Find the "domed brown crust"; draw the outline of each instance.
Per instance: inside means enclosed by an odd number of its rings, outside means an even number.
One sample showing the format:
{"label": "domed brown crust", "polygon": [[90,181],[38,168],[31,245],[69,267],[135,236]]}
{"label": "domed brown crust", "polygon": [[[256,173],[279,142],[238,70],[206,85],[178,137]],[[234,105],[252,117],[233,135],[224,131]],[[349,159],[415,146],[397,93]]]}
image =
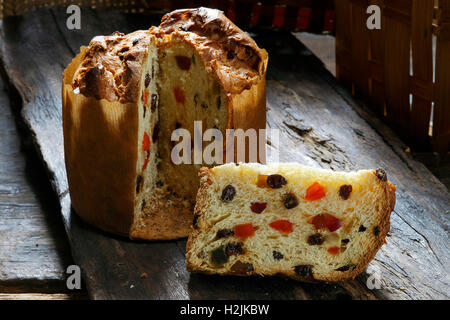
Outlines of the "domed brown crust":
{"label": "domed brown crust", "polygon": [[81,65],[75,74],[72,85],[75,91],[78,87],[78,91],[86,97],[94,97],[98,99],[105,99],[109,101],[118,101],[122,103],[135,102],[138,97],[137,93],[139,84],[141,68],[142,63],[146,55],[151,35],[148,31],[137,31],[127,35],[117,32],[107,36],[98,36],[92,39],[86,52]]}
{"label": "domed brown crust", "polygon": [[135,102],[138,97],[138,87],[141,76],[141,66],[146,55],[152,36],[160,39],[160,46],[174,38],[181,38],[193,46],[201,57],[208,71],[216,75],[226,92],[238,94],[258,83],[264,78],[267,66],[267,53],[264,49],[260,49],[249,36],[230,21],[221,11],[207,8],[177,10],[165,15],[159,27],[154,27],[147,31],[138,31],[125,35],[119,32],[106,36],[98,36],[92,39],[86,52],[81,65],[74,75],[72,87],[87,97],[91,97],[124,103]]}
{"label": "domed brown crust", "polygon": [[267,53],[264,49],[260,49],[252,39],[225,16],[222,11],[202,7],[195,9],[185,9],[177,10],[167,14],[163,17],[159,28],[150,29],[157,35],[169,34],[173,37],[181,37],[193,45],[202,57],[206,67],[216,73],[225,90],[231,93],[239,93],[257,83],[264,77],[267,66]]}

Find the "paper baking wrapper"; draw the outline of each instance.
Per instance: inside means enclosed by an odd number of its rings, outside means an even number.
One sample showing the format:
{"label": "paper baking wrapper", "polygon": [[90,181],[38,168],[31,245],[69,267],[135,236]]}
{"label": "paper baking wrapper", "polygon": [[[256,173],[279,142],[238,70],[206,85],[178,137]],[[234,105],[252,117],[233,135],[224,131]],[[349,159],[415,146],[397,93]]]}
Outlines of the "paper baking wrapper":
{"label": "paper baking wrapper", "polygon": [[133,221],[135,180],[136,174],[138,119],[138,111],[134,103],[123,104],[118,102],[111,102],[104,99],[99,100],[95,98],[74,93],[72,86],[73,77],[83,58],[87,47],[81,47],[80,52],[72,61],[63,73],[62,96],[65,161],[72,205],[78,215],[89,223],[111,232],[128,235]]}

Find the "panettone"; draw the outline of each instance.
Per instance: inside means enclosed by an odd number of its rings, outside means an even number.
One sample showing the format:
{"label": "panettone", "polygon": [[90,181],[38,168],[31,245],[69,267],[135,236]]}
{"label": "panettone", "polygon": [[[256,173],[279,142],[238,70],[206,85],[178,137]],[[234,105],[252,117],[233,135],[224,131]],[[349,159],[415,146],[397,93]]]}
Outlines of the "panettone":
{"label": "panettone", "polygon": [[72,205],[78,215],[88,222],[107,231],[140,239],[171,239],[188,236],[192,222],[194,202],[198,187],[198,170],[202,164],[174,164],[171,160],[171,151],[175,142],[171,141],[172,131],[181,128],[187,129],[194,137],[194,121],[201,121],[203,131],[209,128],[217,128],[226,136],[225,129],[265,129],[265,75],[268,61],[266,51],[258,48],[253,40],[217,10],[199,8],[174,11],[164,16],[160,26],[128,34],[116,33],[109,36],[97,36],[76,56],[64,73],[62,94],[65,159]]}
{"label": "panettone", "polygon": [[348,172],[334,172],[330,170],[310,168],[297,164],[230,164],[210,168],[201,168],[200,173],[201,179],[196,203],[193,230],[187,242],[186,266],[188,271],[216,274],[251,275],[282,275],[303,281],[313,282],[318,281],[335,282],[355,277],[367,266],[383,243],[390,226],[390,216],[395,204],[395,187],[389,181],[383,169]]}

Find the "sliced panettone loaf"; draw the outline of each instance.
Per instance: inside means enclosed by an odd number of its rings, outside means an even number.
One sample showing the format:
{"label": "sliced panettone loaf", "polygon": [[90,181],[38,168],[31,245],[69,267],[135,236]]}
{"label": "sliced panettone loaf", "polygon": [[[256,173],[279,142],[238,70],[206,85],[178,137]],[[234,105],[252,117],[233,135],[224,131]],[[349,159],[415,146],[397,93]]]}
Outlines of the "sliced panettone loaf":
{"label": "sliced panettone loaf", "polygon": [[231,163],[209,169],[204,167],[200,171],[201,178],[195,210],[193,231],[188,240],[186,262],[188,271],[208,273],[242,275],[272,275],[279,274],[303,281],[340,281],[354,277],[364,269],[383,244],[390,225],[390,215],[395,203],[395,186],[388,181],[386,173],[383,169],[352,172],[335,172],[328,170],[312,168],[293,163],[264,165],[256,164],[235,164]]}
{"label": "sliced panettone loaf", "polygon": [[191,226],[196,193],[199,185],[198,170],[203,164],[173,164],[171,156],[172,147],[180,141],[171,141],[173,130],[186,129],[194,138],[194,120],[202,124],[202,134],[209,128],[219,129],[224,137],[226,129],[265,129],[265,76],[267,65],[267,54],[244,32],[238,28],[219,11],[205,8],[174,11],[164,16],[160,26],[126,35],[118,32],[111,35],[95,37],[74,59],[64,72],[62,93],[65,160],[72,206],[85,221],[107,231],[142,239],[172,239],[187,236]]}

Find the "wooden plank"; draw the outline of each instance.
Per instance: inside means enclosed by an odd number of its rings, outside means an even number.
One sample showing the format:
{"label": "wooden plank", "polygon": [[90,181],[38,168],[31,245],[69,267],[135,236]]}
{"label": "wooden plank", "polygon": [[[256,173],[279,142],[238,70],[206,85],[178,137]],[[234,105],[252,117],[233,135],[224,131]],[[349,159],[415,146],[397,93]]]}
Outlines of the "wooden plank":
{"label": "wooden plank", "polygon": [[48,294],[34,293],[12,294],[6,294],[0,293],[0,300],[79,300],[86,299],[86,297],[87,296],[74,294],[75,295],[69,294]]}
{"label": "wooden plank", "polygon": [[[385,101],[384,68],[384,41],[385,19],[382,13],[381,30],[374,29],[369,32],[369,58],[370,62],[369,73],[370,89],[369,87],[370,97],[368,103],[372,110],[376,113],[378,117],[384,117]],[[371,0],[369,4],[378,5],[383,11],[384,0]]]}
{"label": "wooden plank", "polygon": [[[267,87],[268,113],[268,128],[280,128],[282,145],[273,142],[269,149],[279,149],[281,161],[296,161],[314,166],[345,170],[381,166],[386,168],[392,181],[397,185],[397,205],[392,217],[392,226],[387,245],[380,250],[369,269],[354,280],[334,285],[320,284],[305,284],[283,279],[251,277],[245,278],[198,275],[186,273],[184,264],[185,240],[161,242],[135,242],[105,234],[83,223],[70,209],[69,194],[62,192],[65,180],[54,174],[54,184],[60,195],[61,206],[75,261],[81,266],[88,291],[92,298],[167,299],[327,299],[343,298],[364,299],[414,299],[449,298],[449,216],[444,213],[450,208],[449,191],[423,166],[412,159],[403,151],[405,147],[393,133],[370,113],[355,103],[349,93],[342,88],[315,57],[290,34],[265,31],[254,35],[257,42],[271,53]],[[22,114],[33,131],[37,133],[36,143],[51,173],[59,172],[62,161],[51,157],[63,157],[62,150],[50,152],[42,143],[61,144],[38,135],[43,125],[42,112],[50,115],[45,119],[47,127],[61,129],[59,88],[55,90],[49,83],[60,83],[62,69],[81,44],[86,44],[90,36],[119,30],[125,32],[142,27],[144,21],[137,16],[127,16],[108,11],[99,13],[83,10],[83,31],[77,36],[64,28],[65,12],[40,10],[26,14],[21,20],[21,27],[13,33],[3,33],[3,53],[8,74],[27,103],[28,109]],[[366,283],[375,269],[379,277],[381,289],[369,290]],[[47,73],[47,49],[52,47],[52,65],[58,72]],[[48,100],[43,102],[37,94],[42,90],[49,87]],[[19,72],[25,60],[32,67],[27,74]],[[5,19],[3,30],[12,30],[11,19]],[[36,24],[44,24],[46,29],[36,28]],[[140,277],[145,272],[147,277]]]}
{"label": "wooden plank", "polygon": [[335,1],[336,19],[336,77],[350,88],[353,82],[351,72],[351,54],[350,54],[352,45],[351,26],[351,9],[350,0],[342,0],[338,1]]}
{"label": "wooden plank", "polygon": [[354,89],[354,93],[356,96],[367,100],[369,96],[369,31],[366,25],[367,16],[366,12],[368,4],[368,1],[356,1],[352,0],[351,3],[352,8],[351,11],[351,34],[353,39],[351,49],[351,54],[352,70],[358,70],[358,72],[352,72]]}
{"label": "wooden plank", "polygon": [[[434,6],[433,1],[427,1],[413,0],[412,5],[411,42],[412,50],[413,78],[414,82],[420,82],[432,88],[433,84],[433,68],[432,45],[432,23]],[[426,150],[429,142],[428,136],[430,123],[430,119],[432,103],[432,99],[424,99],[424,97],[416,94],[417,90],[411,90],[413,95],[411,117],[409,127],[410,140],[414,141],[414,145],[410,146],[417,151]]]}
{"label": "wooden plank", "polygon": [[439,5],[442,10],[441,23],[437,37],[436,52],[436,73],[435,96],[434,114],[433,121],[433,147],[436,152],[447,153],[450,149],[450,64],[450,0],[440,0]]}
{"label": "wooden plank", "polygon": [[9,92],[12,102],[6,91],[7,85],[0,76],[0,229],[0,292],[21,292],[25,291],[46,292],[66,292],[65,277],[65,269],[68,265],[73,264],[66,235],[62,231],[63,225],[59,215],[59,203],[54,197],[43,166],[32,145],[31,138],[25,132],[25,127],[19,123],[18,130],[14,119],[21,117],[17,114],[15,116],[10,108],[19,107],[13,93]]}
{"label": "wooden plank", "polygon": [[392,126],[396,127],[396,130],[403,139],[408,140],[410,113],[409,90],[410,60],[410,26],[400,19],[400,14],[397,7],[393,7],[396,2],[388,1],[384,10],[386,23],[385,40],[385,57],[384,64],[385,84],[386,104],[387,118]]}

